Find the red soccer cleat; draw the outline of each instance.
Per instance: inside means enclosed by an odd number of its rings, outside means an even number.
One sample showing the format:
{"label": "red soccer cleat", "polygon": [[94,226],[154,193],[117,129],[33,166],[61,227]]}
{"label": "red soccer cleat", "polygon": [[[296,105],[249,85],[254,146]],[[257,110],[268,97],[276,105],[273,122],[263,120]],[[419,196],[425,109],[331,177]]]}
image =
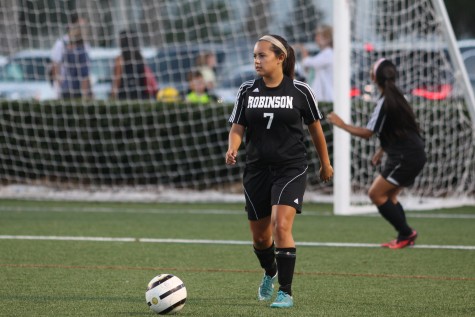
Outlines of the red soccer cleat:
{"label": "red soccer cleat", "polygon": [[408,246],[413,246],[417,237],[418,236],[416,231],[414,229],[411,234],[411,235],[406,238],[402,239],[397,239],[390,241],[391,242],[381,244],[381,247],[384,247],[392,249],[400,249],[404,248]]}

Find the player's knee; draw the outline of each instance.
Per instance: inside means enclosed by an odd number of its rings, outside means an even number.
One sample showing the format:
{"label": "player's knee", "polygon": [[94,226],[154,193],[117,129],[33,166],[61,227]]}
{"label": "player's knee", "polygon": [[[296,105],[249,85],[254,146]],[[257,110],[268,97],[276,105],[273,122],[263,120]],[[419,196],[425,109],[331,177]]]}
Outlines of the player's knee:
{"label": "player's knee", "polygon": [[265,249],[271,246],[272,244],[272,239],[273,238],[262,235],[253,236],[253,243],[256,249]]}
{"label": "player's knee", "polygon": [[289,226],[281,222],[276,222],[273,229],[273,234],[276,240],[282,239],[287,236],[290,232]]}
{"label": "player's knee", "polygon": [[383,195],[379,192],[373,188],[370,188],[369,192],[368,190],[368,195],[371,201],[377,206],[381,205],[385,203],[387,199],[387,197]]}

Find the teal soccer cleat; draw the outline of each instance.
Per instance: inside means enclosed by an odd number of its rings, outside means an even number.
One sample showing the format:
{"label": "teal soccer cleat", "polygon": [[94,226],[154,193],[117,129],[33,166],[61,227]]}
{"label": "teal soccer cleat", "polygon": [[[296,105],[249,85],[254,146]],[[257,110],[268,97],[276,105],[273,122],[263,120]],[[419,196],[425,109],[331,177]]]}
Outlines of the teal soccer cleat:
{"label": "teal soccer cleat", "polygon": [[262,301],[266,301],[271,299],[274,292],[274,280],[276,279],[277,275],[277,274],[273,277],[264,274],[264,276],[258,290],[258,300]]}
{"label": "teal soccer cleat", "polygon": [[270,307],[275,308],[288,308],[293,307],[293,297],[284,292],[279,290],[278,293],[276,300],[270,305]]}

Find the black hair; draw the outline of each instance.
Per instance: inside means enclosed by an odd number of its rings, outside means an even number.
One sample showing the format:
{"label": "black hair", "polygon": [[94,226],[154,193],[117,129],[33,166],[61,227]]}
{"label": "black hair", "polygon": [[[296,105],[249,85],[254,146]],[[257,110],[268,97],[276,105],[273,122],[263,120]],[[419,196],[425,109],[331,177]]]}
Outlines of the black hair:
{"label": "black hair", "polygon": [[119,43],[124,61],[141,61],[143,64],[143,58],[140,49],[139,38],[137,32],[134,30],[124,30],[119,33]]}
{"label": "black hair", "polygon": [[203,76],[202,72],[198,70],[191,70],[191,71],[187,73],[187,79],[188,81],[192,81],[194,79],[198,78],[202,78]]}
{"label": "black hair", "polygon": [[72,44],[79,46],[84,45],[86,32],[85,26],[81,24],[81,17],[78,13],[74,12],[69,15],[67,30],[69,37],[69,42]]}
{"label": "black hair", "polygon": [[69,32],[70,30],[78,25],[81,18],[79,14],[76,12],[72,12],[67,18],[67,22],[66,31]]}
{"label": "black hair", "polygon": [[382,96],[384,96],[384,101],[383,108],[387,115],[386,122],[388,129],[385,129],[388,139],[395,140],[405,139],[412,131],[420,135],[420,130],[414,113],[411,107],[401,91],[396,85],[397,71],[396,67],[390,60],[383,60],[377,68],[375,75],[374,73],[376,83],[382,90]]}
{"label": "black hair", "polygon": [[[296,63],[295,53],[293,49],[284,38],[278,35],[270,35],[282,43],[282,44],[285,48],[287,52],[287,55],[283,62],[283,72],[284,74],[292,79],[294,79],[295,75],[295,61]],[[271,50],[276,54],[274,55],[279,56],[282,54],[286,55],[285,54],[279,47],[271,43]]]}
{"label": "black hair", "polygon": [[73,14],[72,12],[70,16],[69,17],[69,24],[75,24],[79,22],[80,18],[79,14],[75,12]]}

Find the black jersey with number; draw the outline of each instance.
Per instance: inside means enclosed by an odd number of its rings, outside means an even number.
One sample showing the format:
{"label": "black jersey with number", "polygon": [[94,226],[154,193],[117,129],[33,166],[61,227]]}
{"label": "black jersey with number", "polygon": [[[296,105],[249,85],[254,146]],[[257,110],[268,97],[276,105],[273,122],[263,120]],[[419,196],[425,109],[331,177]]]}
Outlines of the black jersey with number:
{"label": "black jersey with number", "polygon": [[285,76],[279,87],[267,88],[262,78],[244,82],[239,89],[236,102],[228,122],[246,126],[246,160],[247,164],[266,165],[281,165],[298,164],[306,162],[307,157],[302,120],[306,125],[323,118],[318,108],[317,101],[314,93],[306,83]]}

